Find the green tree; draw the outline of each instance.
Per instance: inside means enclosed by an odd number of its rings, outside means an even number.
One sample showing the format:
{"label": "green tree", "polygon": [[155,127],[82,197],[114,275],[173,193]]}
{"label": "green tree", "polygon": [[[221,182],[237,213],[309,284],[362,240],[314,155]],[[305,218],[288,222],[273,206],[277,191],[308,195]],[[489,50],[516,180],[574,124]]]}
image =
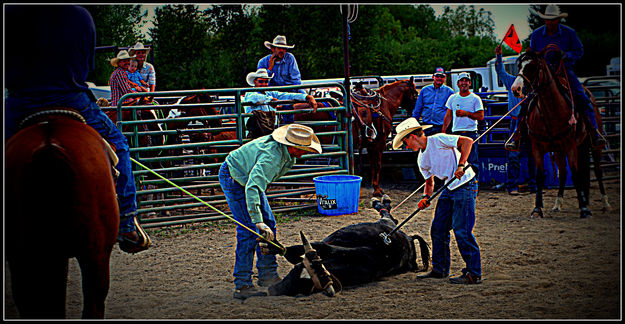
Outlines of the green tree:
{"label": "green tree", "polygon": [[155,10],[154,28],[149,29],[153,40],[154,63],[157,74],[157,90],[174,90],[212,87],[204,77],[205,61],[204,51],[206,47],[208,26],[204,19],[201,11],[194,5],[166,5]]}
{"label": "green tree", "polygon": [[[145,35],[142,34],[141,30],[146,23],[147,11],[141,11],[141,6],[137,5],[84,5],[93,17],[96,28],[96,46],[117,46],[121,47],[128,46],[133,46],[137,41],[145,42]],[[90,72],[88,79],[98,85],[107,85],[113,68],[108,61],[115,56],[117,52],[96,52],[95,63],[95,70]]]}

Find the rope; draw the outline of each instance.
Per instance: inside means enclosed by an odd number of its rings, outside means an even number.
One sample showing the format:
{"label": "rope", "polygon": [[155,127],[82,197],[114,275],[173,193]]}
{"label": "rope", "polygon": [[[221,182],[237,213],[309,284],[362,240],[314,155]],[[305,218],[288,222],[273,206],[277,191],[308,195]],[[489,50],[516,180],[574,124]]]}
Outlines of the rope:
{"label": "rope", "polygon": [[147,170],[158,177],[192,197],[207,206],[231,220],[240,226],[244,228],[260,238],[264,241],[269,243],[277,247],[282,252],[284,248],[275,243],[271,241],[266,240],[263,236],[239,222],[233,218],[224,213],[220,210],[207,203],[183,188],[177,185],[168,179],[162,176],[146,166],[142,164],[136,160],[130,156],[130,160],[134,162],[141,167]]}
{"label": "rope", "polygon": [[58,114],[62,115],[64,114],[73,117],[79,121],[83,123],[86,123],[84,117],[77,112],[71,110],[59,109],[52,109],[50,110],[44,110],[30,115],[25,118],[19,123],[18,127],[21,128],[28,122],[33,119],[40,116],[47,115],[51,115]]}

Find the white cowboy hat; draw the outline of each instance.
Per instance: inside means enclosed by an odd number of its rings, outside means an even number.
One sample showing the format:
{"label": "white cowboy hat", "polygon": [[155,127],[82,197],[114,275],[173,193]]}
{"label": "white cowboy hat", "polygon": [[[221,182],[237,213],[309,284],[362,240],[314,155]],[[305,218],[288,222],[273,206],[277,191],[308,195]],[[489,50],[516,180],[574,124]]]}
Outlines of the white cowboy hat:
{"label": "white cowboy hat", "polygon": [[288,49],[290,49],[294,47],[294,45],[287,45],[286,38],[286,37],[282,35],[278,35],[274,38],[273,43],[266,41],[265,40],[264,45],[269,49],[271,49],[273,45],[273,47],[278,47]]}
{"label": "white cowboy hat", "polygon": [[130,55],[134,55],[136,51],[140,50],[144,50],[146,51],[146,55],[150,52],[151,48],[147,47],[143,47],[145,46],[140,42],[137,42],[134,47],[130,48],[129,49],[129,53]]}
{"label": "white cowboy hat", "polygon": [[402,145],[402,141],[404,137],[413,131],[418,129],[422,129],[424,130],[428,128],[432,127],[432,125],[420,125],[416,118],[411,117],[398,124],[396,128],[397,134],[393,140],[392,146],[394,150],[399,149]]}
{"label": "white cowboy hat", "polygon": [[115,58],[110,59],[110,63],[113,67],[117,67],[118,65],[119,60],[130,59],[135,58],[135,56],[131,56],[126,50],[121,50],[117,55]]}
{"label": "white cowboy hat", "polygon": [[270,75],[269,77],[267,69],[263,68],[256,70],[256,72],[249,72],[246,78],[247,82],[250,86],[255,86],[254,81],[255,79],[260,78],[270,79],[273,78],[273,73],[271,77]]}
{"label": "white cowboy hat", "polygon": [[560,18],[566,18],[568,15],[568,13],[561,13],[558,5],[548,5],[545,9],[545,10],[544,14],[536,11],[534,9],[530,8],[529,9],[532,13],[539,16],[540,18],[548,20]]}
{"label": "white cowboy hat", "polygon": [[314,133],[313,129],[307,126],[296,124],[288,124],[275,129],[272,133],[273,139],[280,143],[310,152],[322,153],[322,148],[319,139]]}

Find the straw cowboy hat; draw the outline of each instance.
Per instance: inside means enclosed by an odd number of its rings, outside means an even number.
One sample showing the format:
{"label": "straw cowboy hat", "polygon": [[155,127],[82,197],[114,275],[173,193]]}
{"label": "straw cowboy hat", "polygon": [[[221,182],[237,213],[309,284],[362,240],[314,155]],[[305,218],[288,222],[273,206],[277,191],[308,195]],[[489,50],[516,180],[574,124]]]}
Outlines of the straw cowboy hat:
{"label": "straw cowboy hat", "polygon": [[150,52],[151,48],[145,47],[144,46],[141,42],[137,42],[135,46],[129,49],[129,53],[130,55],[134,55],[136,51],[143,50],[147,51],[146,52],[146,55]]}
{"label": "straw cowboy hat", "polygon": [[270,79],[273,78],[273,73],[271,77],[268,74],[267,69],[263,68],[259,68],[256,72],[252,72],[248,73],[247,78],[246,76],[247,82],[250,86],[255,86],[254,81],[255,79],[260,78]]}
{"label": "straw cowboy hat", "polygon": [[534,9],[530,8],[529,9],[534,15],[538,15],[539,17],[543,19],[550,20],[560,18],[566,18],[568,15],[568,13],[561,13],[558,5],[548,5],[545,9],[544,14],[536,11]]}
{"label": "straw cowboy hat", "polygon": [[278,47],[287,49],[291,49],[294,48],[294,45],[287,45],[286,38],[286,37],[282,35],[278,35],[274,38],[273,43],[269,43],[268,41],[265,41],[264,44],[268,49],[271,49],[273,45],[273,47]]}
{"label": "straw cowboy hat", "polygon": [[425,130],[433,126],[431,125],[420,125],[416,118],[410,117],[397,125],[396,130],[397,134],[393,140],[392,146],[394,150],[399,149],[402,145],[402,141],[404,137],[413,131],[419,129]]}
{"label": "straw cowboy hat", "polygon": [[131,56],[126,50],[121,50],[117,55],[115,58],[110,59],[110,63],[113,67],[117,67],[120,60],[129,59],[135,58],[135,56]]}
{"label": "straw cowboy hat", "polygon": [[288,124],[275,129],[272,133],[273,139],[280,143],[310,152],[322,153],[322,148],[319,139],[314,133],[313,129],[307,126],[296,124]]}

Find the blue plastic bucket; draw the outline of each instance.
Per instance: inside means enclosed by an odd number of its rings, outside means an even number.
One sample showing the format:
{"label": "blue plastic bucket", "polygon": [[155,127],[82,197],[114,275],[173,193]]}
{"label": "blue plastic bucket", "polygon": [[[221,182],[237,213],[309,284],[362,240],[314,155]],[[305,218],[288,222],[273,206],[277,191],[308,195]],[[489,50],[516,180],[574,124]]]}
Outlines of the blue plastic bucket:
{"label": "blue plastic bucket", "polygon": [[358,208],[360,192],[360,188],[362,177],[350,175],[328,175],[326,176],[320,176],[313,179],[315,186],[317,200],[318,212],[323,215],[334,216],[354,213],[358,212]]}

